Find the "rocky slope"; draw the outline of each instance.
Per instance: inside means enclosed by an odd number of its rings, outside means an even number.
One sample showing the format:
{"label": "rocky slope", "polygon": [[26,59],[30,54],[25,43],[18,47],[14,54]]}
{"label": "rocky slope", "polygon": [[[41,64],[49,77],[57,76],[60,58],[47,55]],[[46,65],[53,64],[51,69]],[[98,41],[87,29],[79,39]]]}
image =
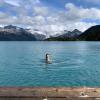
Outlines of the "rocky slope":
{"label": "rocky slope", "polygon": [[79,38],[80,40],[91,41],[100,41],[100,25],[95,25],[97,26],[93,26],[91,27],[80,35]]}
{"label": "rocky slope", "polygon": [[0,28],[0,41],[33,41],[42,40],[46,37],[44,35],[36,33],[37,34],[33,34],[27,29],[22,28],[10,25],[3,27]]}
{"label": "rocky slope", "polygon": [[76,29],[72,31],[66,31],[66,30],[62,33],[63,34],[55,37],[53,37],[53,36],[45,40],[54,41],[73,41],[78,40],[78,37],[82,32]]}

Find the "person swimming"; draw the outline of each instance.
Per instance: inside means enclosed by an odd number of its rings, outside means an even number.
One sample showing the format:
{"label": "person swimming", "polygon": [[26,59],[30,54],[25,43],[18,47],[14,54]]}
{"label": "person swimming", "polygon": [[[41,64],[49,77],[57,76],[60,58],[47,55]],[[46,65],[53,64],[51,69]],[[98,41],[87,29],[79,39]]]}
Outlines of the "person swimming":
{"label": "person swimming", "polygon": [[44,58],[46,58],[46,62],[47,64],[51,64],[50,54],[46,53],[46,57]]}

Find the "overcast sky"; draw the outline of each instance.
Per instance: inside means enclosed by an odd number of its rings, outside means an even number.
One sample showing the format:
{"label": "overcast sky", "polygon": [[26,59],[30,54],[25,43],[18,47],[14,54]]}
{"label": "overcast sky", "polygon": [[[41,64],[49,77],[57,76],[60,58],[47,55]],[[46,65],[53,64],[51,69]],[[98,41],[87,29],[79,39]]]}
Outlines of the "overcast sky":
{"label": "overcast sky", "polygon": [[70,30],[76,29],[76,28],[82,31],[83,31],[90,27],[91,26],[95,25],[100,24],[100,0],[0,0],[0,25],[10,25],[8,24],[17,25],[22,27],[26,27],[35,29],[39,29],[43,31],[51,31],[51,32],[55,31]]}

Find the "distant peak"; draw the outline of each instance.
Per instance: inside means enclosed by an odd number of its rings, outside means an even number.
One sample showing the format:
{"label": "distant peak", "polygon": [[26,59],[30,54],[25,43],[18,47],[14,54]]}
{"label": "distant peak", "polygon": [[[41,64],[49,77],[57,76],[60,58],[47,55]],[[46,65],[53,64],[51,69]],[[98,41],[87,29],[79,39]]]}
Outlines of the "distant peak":
{"label": "distant peak", "polygon": [[16,29],[17,27],[12,25],[9,25],[4,27],[6,29],[13,29],[11,28]]}
{"label": "distant peak", "polygon": [[73,32],[81,32],[77,29],[74,29]]}

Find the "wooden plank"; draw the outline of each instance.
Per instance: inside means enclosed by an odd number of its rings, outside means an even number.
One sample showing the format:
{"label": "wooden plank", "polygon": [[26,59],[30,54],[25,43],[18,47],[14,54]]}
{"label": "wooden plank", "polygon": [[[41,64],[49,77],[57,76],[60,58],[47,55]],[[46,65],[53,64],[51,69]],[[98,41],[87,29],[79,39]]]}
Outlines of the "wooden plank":
{"label": "wooden plank", "polygon": [[47,100],[100,100],[100,88],[98,87],[93,88],[89,87],[54,87],[56,88],[52,87],[0,87],[0,100],[46,100],[47,97]]}

